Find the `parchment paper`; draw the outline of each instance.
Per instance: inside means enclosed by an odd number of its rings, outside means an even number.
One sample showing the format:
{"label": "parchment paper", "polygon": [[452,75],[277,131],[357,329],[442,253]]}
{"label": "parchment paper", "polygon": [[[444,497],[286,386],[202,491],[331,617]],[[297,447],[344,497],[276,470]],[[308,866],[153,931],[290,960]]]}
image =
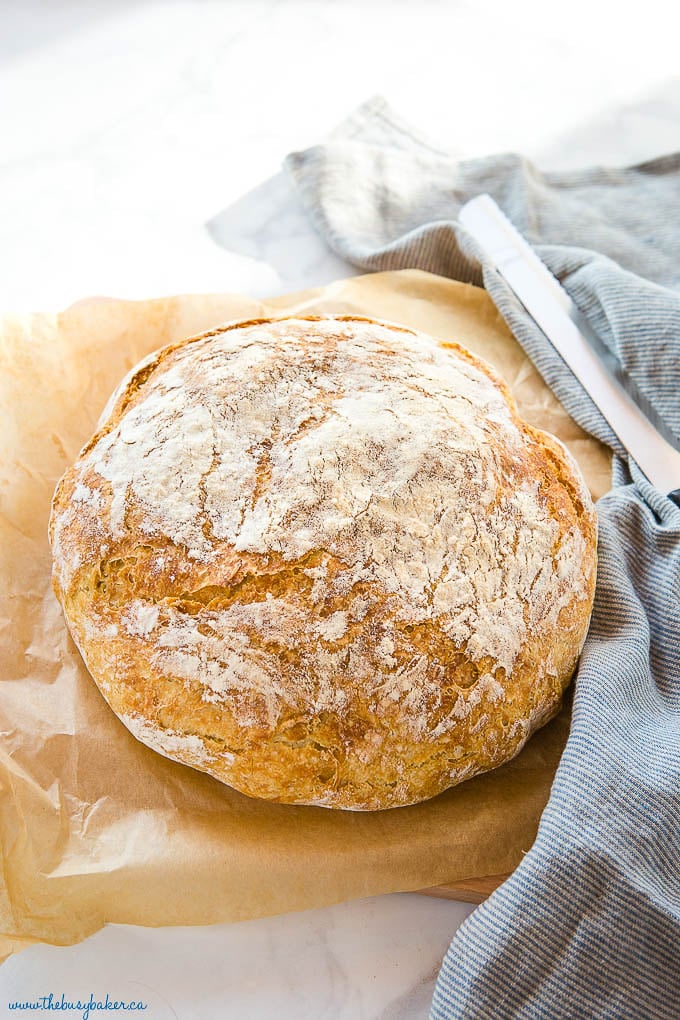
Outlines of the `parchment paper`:
{"label": "parchment paper", "polygon": [[610,488],[609,454],[568,417],[522,353],[484,291],[414,270],[356,277],[315,290],[262,302],[232,295],[182,296],[145,302],[96,300],[79,303],[61,315],[5,319],[0,332],[0,785],[0,957],[38,940],[65,946],[83,939],[109,921],[146,925],[205,924],[315,907],[355,897],[428,887],[449,881],[512,871],[532,843],[568,729],[567,710],[536,735],[514,762],[417,806],[374,813],[354,813],[268,804],[240,795],[210,777],[169,761],[135,741],[105,704],[72,643],[50,585],[51,560],[46,531],[54,484],[90,435],[110,392],[130,367],[149,351],[225,321],[261,315],[313,312],[360,313],[399,322],[463,344],[492,362],[512,387],[524,417],[562,437],[578,459],[595,497]]}

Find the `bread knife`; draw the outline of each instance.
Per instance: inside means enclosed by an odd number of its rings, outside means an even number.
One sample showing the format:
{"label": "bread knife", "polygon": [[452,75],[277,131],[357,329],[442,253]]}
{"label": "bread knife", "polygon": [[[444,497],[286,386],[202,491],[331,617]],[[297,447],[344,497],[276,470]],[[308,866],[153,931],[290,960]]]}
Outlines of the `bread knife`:
{"label": "bread knife", "polygon": [[502,277],[599,409],[624,447],[650,482],[680,505],[680,451],[674,438],[630,378],[624,375],[618,362],[597,337],[566,291],[502,211],[490,195],[482,194],[467,202],[459,212],[459,221],[475,240],[491,264]]}

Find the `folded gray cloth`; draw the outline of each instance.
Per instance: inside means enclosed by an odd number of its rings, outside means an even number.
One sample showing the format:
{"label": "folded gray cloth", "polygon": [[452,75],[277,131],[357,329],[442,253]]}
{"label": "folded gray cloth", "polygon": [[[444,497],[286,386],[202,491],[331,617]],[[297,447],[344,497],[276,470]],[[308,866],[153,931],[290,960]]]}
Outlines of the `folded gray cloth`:
{"label": "folded gray cloth", "polygon": [[311,218],[336,252],[357,265],[371,270],[416,267],[485,286],[520,343],[571,415],[589,432],[610,445],[614,452],[614,488],[599,501],[599,567],[593,619],[577,674],[571,732],[534,845],[515,872],[458,930],[444,959],[432,1004],[432,1018],[639,1018],[680,1018],[680,510],[666,495],[654,489],[631,462],[595,406],[497,274],[481,261],[472,241],[456,221],[461,204],[478,193],[489,192],[535,248],[673,435],[680,436],[680,153],[621,170],[601,168],[547,175],[519,156],[507,154],[460,163],[417,136],[378,98],[362,106],[328,143],[288,157],[286,163]]}

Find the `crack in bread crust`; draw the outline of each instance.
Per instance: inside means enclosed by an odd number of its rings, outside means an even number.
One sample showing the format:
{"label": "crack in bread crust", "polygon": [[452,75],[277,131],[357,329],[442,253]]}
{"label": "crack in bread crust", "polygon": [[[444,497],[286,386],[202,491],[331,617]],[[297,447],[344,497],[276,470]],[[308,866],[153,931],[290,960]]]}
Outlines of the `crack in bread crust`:
{"label": "crack in bread crust", "polygon": [[577,467],[558,441],[521,421],[506,386],[486,364],[456,345],[362,317],[298,317],[235,323],[161,350],[132,371],[111,399],[97,432],[56,488],[50,524],[55,588],[86,664],[113,709],[140,740],[255,797],[344,808],[373,809],[414,803],[512,758],[536,727],[556,713],[585,637],[595,585],[595,512]]}

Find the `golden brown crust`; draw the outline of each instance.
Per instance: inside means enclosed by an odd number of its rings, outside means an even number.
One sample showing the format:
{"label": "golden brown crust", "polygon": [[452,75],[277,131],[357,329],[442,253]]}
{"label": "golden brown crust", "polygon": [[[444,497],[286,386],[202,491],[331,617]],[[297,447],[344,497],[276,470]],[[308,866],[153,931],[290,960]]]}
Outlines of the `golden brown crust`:
{"label": "golden brown crust", "polygon": [[355,316],[311,317],[239,322],[163,349],[132,372],[112,400],[101,426],[56,489],[50,525],[55,588],[75,640],[107,701],[137,737],[168,756],[205,771],[248,794],[278,801],[362,810],[414,803],[514,757],[532,731],[556,713],[585,637],[594,591],[596,524],[591,502],[575,463],[556,439],[520,421],[507,387],[486,364],[455,344],[441,344],[401,327]]}

